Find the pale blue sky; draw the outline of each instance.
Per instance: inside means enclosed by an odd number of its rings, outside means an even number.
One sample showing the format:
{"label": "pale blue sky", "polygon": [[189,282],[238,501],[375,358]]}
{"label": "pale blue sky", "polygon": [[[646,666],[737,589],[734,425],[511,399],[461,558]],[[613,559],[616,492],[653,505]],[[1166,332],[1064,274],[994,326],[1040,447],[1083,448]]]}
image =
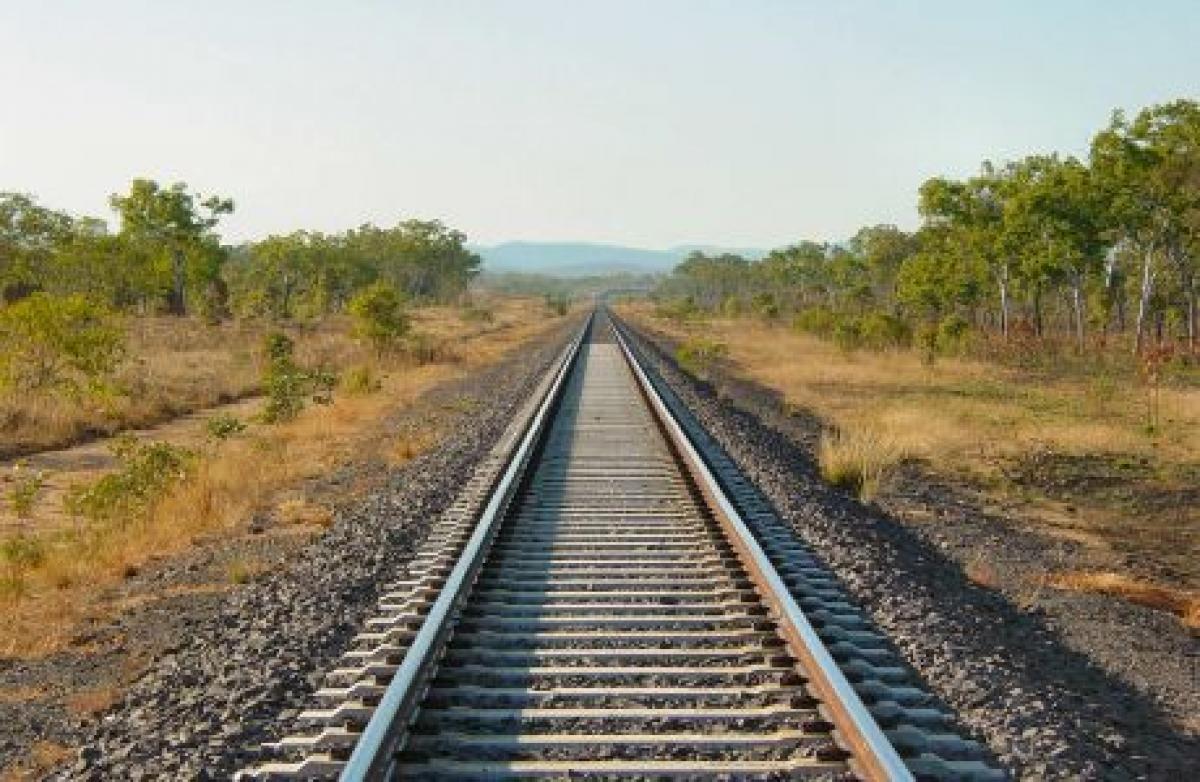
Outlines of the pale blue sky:
{"label": "pale blue sky", "polygon": [[1053,150],[1084,154],[1091,134],[1107,121],[1110,110],[1200,94],[1200,0],[1025,0],[933,2],[772,1],[515,2],[232,2],[0,0],[0,189],[34,192],[48,205],[106,216],[106,195],[141,174],[235,197],[239,212],[227,221],[226,236],[244,238],[303,227],[334,231],[368,220],[388,224],[400,216],[440,217],[483,243],[511,239],[578,239],[662,247],[685,241],[770,246],[805,238],[841,238],[868,222],[915,224],[915,188],[929,175],[969,175],[980,161]]}

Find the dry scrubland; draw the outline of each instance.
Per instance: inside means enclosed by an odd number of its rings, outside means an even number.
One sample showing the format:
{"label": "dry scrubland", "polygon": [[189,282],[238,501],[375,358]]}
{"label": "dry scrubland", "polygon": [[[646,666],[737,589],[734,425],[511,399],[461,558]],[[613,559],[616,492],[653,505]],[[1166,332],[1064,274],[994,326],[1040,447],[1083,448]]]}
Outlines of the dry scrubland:
{"label": "dry scrubland", "polygon": [[[540,300],[502,299],[480,306],[423,308],[412,313],[414,335],[397,353],[381,358],[349,336],[348,324],[336,319],[293,332],[301,365],[324,364],[342,377],[330,404],[310,404],[293,420],[270,424],[243,419],[244,430],[216,439],[199,420],[193,427],[174,425],[138,433],[144,442],[161,440],[191,448],[197,453],[186,474],[141,511],[103,523],[72,518],[38,495],[16,534],[10,528],[0,541],[7,547],[0,600],[0,656],[41,656],[70,646],[78,622],[120,612],[122,605],[105,600],[105,587],[116,584],[152,560],[186,550],[210,536],[232,534],[244,529],[256,513],[270,512],[301,535],[318,533],[333,518],[329,509],[308,503],[295,487],[346,462],[381,458],[400,464],[435,444],[439,433],[431,427],[409,429],[401,435],[381,438],[378,423],[434,386],[487,365],[518,344],[562,323]],[[9,453],[34,447],[36,431],[46,430],[40,442],[61,445],[87,434],[136,425],[257,392],[261,372],[260,342],[265,328],[243,325],[204,330],[185,321],[157,320],[133,323],[140,363],[124,370],[147,390],[98,411],[48,403],[23,408],[9,399],[9,422],[18,417],[26,439],[14,441],[11,424],[2,440]],[[254,578],[255,562],[231,564],[227,586]],[[12,461],[3,466],[10,477],[4,493],[12,505]],[[69,465],[72,450],[59,452]]]}
{"label": "dry scrubland", "polygon": [[149,426],[188,413],[259,394],[262,376],[261,343],[267,332],[283,330],[297,341],[297,357],[301,363],[340,366],[362,356],[362,349],[351,340],[345,320],[332,318],[306,326],[278,326],[266,321],[231,321],[210,325],[199,319],[164,316],[125,319],[129,360],[122,365],[112,381],[113,393],[75,400],[61,395],[10,395],[0,398],[0,459],[66,446],[86,439],[111,435],[119,431]]}
{"label": "dry scrubland", "polygon": [[916,351],[846,351],[825,340],[796,332],[784,325],[751,318],[715,319],[685,323],[657,317],[651,305],[624,305],[626,316],[678,341],[684,366],[701,375],[710,361],[723,361],[733,373],[779,392],[787,404],[816,414],[829,425],[818,450],[824,476],[856,490],[867,499],[885,492],[895,465],[912,459],[945,477],[982,493],[987,500],[1015,509],[1043,532],[1113,551],[1120,564],[1107,571],[1047,573],[1047,585],[1113,594],[1178,613],[1187,625],[1200,628],[1200,379],[1194,368],[1176,373],[1152,390],[1128,359],[1116,359],[1103,370],[1065,360],[1031,368],[960,358],[941,358],[928,365]]}

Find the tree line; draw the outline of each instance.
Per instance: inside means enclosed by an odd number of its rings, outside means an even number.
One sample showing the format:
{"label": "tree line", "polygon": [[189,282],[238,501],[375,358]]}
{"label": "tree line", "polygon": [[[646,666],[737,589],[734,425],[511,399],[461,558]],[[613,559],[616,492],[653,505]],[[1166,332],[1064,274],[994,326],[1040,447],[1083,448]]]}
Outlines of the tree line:
{"label": "tree line", "polygon": [[845,243],[800,242],[753,261],[734,255],[707,256],[696,252],[679,265],[658,291],[681,306],[710,310],[752,310],[771,316],[790,314],[819,331],[838,328],[865,331],[869,339],[901,342],[920,335],[925,341],[950,340],[972,328],[1001,336],[1066,337],[1080,350],[1124,336],[1139,355],[1151,344],[1181,343],[1194,353],[1200,340],[1200,102],[1179,100],[1145,108],[1130,118],[1120,111],[1093,137],[1087,161],[1057,154],[1033,155],[1007,163],[984,162],[977,175],[964,179],[935,177],[922,184],[917,195],[921,226],[911,233],[889,225],[866,226]]}
{"label": "tree line", "polygon": [[314,317],[344,310],[356,292],[377,283],[387,283],[411,301],[447,301],[461,294],[480,268],[480,258],[465,247],[466,235],[437,221],[405,220],[387,229],[368,224],[339,233],[300,231],[233,246],[223,243],[217,229],[222,218],[235,210],[232,199],[193,192],[183,182],[165,186],[148,179],[135,179],[127,192],[109,198],[118,223],[113,231],[103,219],[75,215],[40,205],[32,195],[0,191],[0,299],[8,306],[37,294],[61,297],[77,296],[120,310],[149,314],[200,315],[213,320],[231,316]]}

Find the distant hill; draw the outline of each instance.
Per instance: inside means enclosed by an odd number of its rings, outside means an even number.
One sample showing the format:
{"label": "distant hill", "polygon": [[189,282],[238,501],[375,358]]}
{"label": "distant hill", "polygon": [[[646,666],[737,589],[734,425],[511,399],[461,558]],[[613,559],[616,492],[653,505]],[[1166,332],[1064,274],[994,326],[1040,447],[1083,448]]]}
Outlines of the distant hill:
{"label": "distant hill", "polygon": [[491,246],[471,246],[472,250],[482,257],[485,271],[496,273],[521,272],[566,277],[577,277],[618,273],[667,273],[693,249],[708,253],[735,252],[756,258],[764,254],[763,250],[747,249],[728,249],[704,245],[683,245],[665,250],[654,250],[606,244],[579,242],[544,242],[514,241]]}

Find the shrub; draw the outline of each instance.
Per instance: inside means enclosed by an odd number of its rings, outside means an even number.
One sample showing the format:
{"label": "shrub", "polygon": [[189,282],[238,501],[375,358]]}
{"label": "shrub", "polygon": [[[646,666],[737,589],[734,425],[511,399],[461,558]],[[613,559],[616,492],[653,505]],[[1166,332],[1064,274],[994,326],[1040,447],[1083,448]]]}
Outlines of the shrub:
{"label": "shrub", "polygon": [[966,319],[959,315],[954,314],[946,317],[938,324],[936,341],[938,349],[944,353],[958,353],[964,350],[969,339],[970,325]]}
{"label": "shrub", "polygon": [[780,308],[779,304],[776,300],[774,294],[765,292],[755,293],[752,299],[751,305],[756,313],[763,317],[772,319],[778,317],[780,313]]}
{"label": "shrub", "polygon": [[859,319],[859,329],[862,345],[875,350],[885,350],[890,348],[905,347],[912,343],[912,330],[908,323],[895,315],[879,312],[871,312]]}
{"label": "shrub", "polygon": [[680,325],[693,321],[701,319],[703,313],[691,297],[681,298],[659,303],[655,309],[655,317],[673,322]]}
{"label": "shrub", "polygon": [[32,514],[33,507],[45,484],[45,474],[41,471],[32,471],[26,468],[23,463],[17,462],[12,469],[12,478],[13,484],[9,490],[9,501],[14,513],[21,519],[28,519]]}
{"label": "shrub", "polygon": [[332,390],[336,382],[336,376],[324,369],[306,369],[297,364],[294,358],[294,342],[286,334],[275,332],[266,337],[264,349],[267,360],[263,383],[267,394],[267,401],[262,414],[263,420],[269,423],[291,420],[303,409],[308,399],[321,404],[329,403],[332,399]]}
{"label": "shrub", "polygon": [[846,351],[857,349],[861,344],[862,340],[858,322],[854,317],[845,316],[837,319],[834,325],[832,334],[833,340],[838,347]]}
{"label": "shrub", "polygon": [[189,475],[195,465],[195,454],[189,449],[163,442],[152,441],[144,442],[129,434],[118,438],[110,447],[120,465],[117,470],[84,487],[73,490],[66,497],[67,509],[74,515],[80,515],[94,521],[124,521],[142,516],[169,488]]}
{"label": "shrub", "polygon": [[80,295],[60,297],[38,293],[0,309],[0,385],[15,391],[59,390],[74,394],[84,389],[95,391],[101,389],[124,355],[125,335],[116,316],[107,308]]}
{"label": "shrub", "polygon": [[793,321],[793,326],[796,330],[818,336],[827,337],[831,335],[838,321],[838,316],[833,310],[827,307],[820,306],[807,308],[799,312]]}
{"label": "shrub", "polygon": [[824,433],[818,446],[818,457],[821,475],[830,483],[853,493],[863,500],[869,500],[874,497],[890,469],[903,458],[903,454],[890,440],[868,430],[861,431]]}
{"label": "shrub", "polygon": [[246,427],[245,423],[235,416],[225,413],[219,413],[207,419],[205,423],[205,429],[208,436],[215,440],[225,440],[242,432]]}
{"label": "shrub", "polygon": [[37,567],[44,561],[46,554],[46,544],[40,539],[22,534],[0,540],[0,558],[6,565],[6,572],[0,579],[0,593],[12,599],[19,599],[24,596],[26,589],[26,575],[30,569]]}
{"label": "shrub", "polygon": [[704,338],[694,338],[686,341],[677,348],[675,357],[679,365],[692,374],[704,377],[713,362],[727,354],[728,350],[726,344]]}
{"label": "shrub", "polygon": [[545,299],[546,305],[555,316],[562,317],[568,313],[570,305],[570,298],[563,294],[546,294]]}
{"label": "shrub", "polygon": [[377,352],[382,353],[392,346],[409,331],[409,320],[404,308],[403,297],[393,285],[385,281],[378,281],[363,289],[350,300],[348,309],[355,320],[355,331],[358,336],[370,342]]}
{"label": "shrub", "polygon": [[341,382],[342,389],[348,394],[361,396],[375,393],[382,389],[382,381],[370,365],[359,365],[348,370],[343,376]]}

